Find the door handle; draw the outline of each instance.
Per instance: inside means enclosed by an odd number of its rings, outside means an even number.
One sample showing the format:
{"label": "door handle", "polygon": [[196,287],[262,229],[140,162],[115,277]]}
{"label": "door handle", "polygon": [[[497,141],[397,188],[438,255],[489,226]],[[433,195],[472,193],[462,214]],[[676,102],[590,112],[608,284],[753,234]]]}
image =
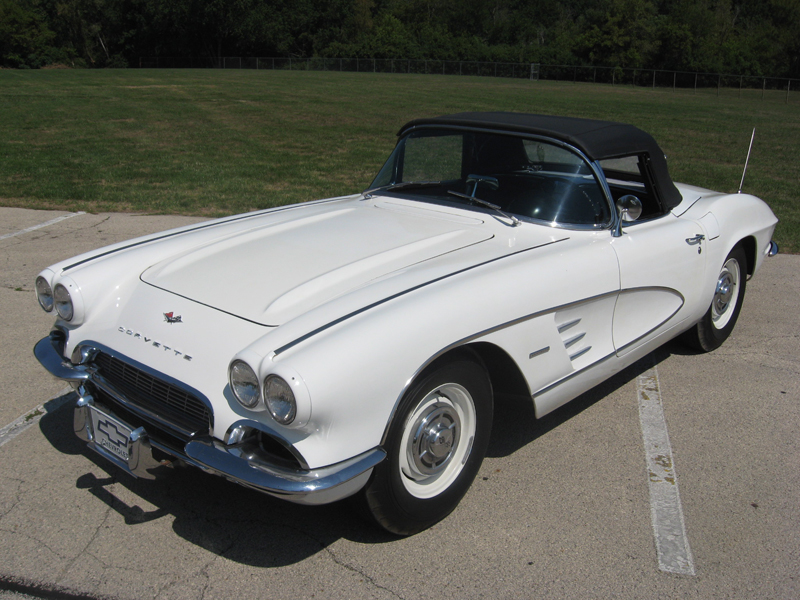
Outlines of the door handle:
{"label": "door handle", "polygon": [[691,246],[698,245],[698,254],[702,253],[702,247],[701,243],[706,237],[702,234],[696,234],[695,236],[690,238],[686,238],[685,242]]}
{"label": "door handle", "polygon": [[685,240],[687,244],[691,245],[695,245],[701,243],[705,238],[705,236],[701,234],[698,234],[691,238],[688,238]]}

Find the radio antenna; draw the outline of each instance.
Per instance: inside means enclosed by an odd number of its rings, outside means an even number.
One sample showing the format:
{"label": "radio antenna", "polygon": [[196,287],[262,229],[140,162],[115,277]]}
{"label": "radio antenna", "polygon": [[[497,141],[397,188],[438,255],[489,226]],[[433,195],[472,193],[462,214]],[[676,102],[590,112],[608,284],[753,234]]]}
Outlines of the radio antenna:
{"label": "radio antenna", "polygon": [[749,147],[745,164],[742,177],[739,188],[737,193],[742,193],[742,190],[745,176],[750,157],[754,139],[755,131],[754,127],[752,133]]}

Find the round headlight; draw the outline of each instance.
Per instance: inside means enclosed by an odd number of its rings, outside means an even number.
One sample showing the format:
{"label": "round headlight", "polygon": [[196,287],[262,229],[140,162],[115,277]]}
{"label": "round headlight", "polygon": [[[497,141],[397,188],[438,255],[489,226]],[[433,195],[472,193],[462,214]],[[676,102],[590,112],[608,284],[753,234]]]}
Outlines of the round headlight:
{"label": "round headlight", "polygon": [[259,382],[255,373],[249,365],[243,361],[237,360],[232,363],[230,368],[229,377],[231,388],[236,398],[243,407],[250,409],[254,408],[258,404],[260,397]]}
{"label": "round headlight", "polygon": [[43,276],[38,276],[35,281],[35,284],[37,299],[41,307],[47,312],[51,312],[54,307],[53,291],[48,281]]}
{"label": "round headlight", "polygon": [[61,284],[56,284],[53,295],[54,297],[56,311],[61,318],[67,321],[71,321],[74,314],[74,309],[72,299],[69,292],[65,286]]}
{"label": "round headlight", "polygon": [[283,379],[276,375],[269,375],[264,382],[264,397],[267,408],[275,420],[284,425],[290,424],[294,420],[297,413],[297,406],[294,394],[289,384]]}

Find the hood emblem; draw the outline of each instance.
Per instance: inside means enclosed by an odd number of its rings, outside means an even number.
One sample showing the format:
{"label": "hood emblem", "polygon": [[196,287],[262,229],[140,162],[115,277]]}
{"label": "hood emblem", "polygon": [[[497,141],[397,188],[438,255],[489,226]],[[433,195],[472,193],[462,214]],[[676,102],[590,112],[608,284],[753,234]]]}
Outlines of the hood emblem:
{"label": "hood emblem", "polygon": [[164,318],[166,322],[171,324],[176,323],[182,323],[182,316],[179,315],[175,317],[173,312],[169,312],[167,313],[162,313],[164,314]]}

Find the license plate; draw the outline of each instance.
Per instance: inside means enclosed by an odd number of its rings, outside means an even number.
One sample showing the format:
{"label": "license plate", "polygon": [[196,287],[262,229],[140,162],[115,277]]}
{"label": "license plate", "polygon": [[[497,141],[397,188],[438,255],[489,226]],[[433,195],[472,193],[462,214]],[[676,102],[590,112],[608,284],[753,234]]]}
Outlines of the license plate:
{"label": "license plate", "polygon": [[124,423],[117,419],[105,413],[93,406],[90,407],[95,443],[122,460],[126,462],[129,460],[129,441],[132,429]]}

